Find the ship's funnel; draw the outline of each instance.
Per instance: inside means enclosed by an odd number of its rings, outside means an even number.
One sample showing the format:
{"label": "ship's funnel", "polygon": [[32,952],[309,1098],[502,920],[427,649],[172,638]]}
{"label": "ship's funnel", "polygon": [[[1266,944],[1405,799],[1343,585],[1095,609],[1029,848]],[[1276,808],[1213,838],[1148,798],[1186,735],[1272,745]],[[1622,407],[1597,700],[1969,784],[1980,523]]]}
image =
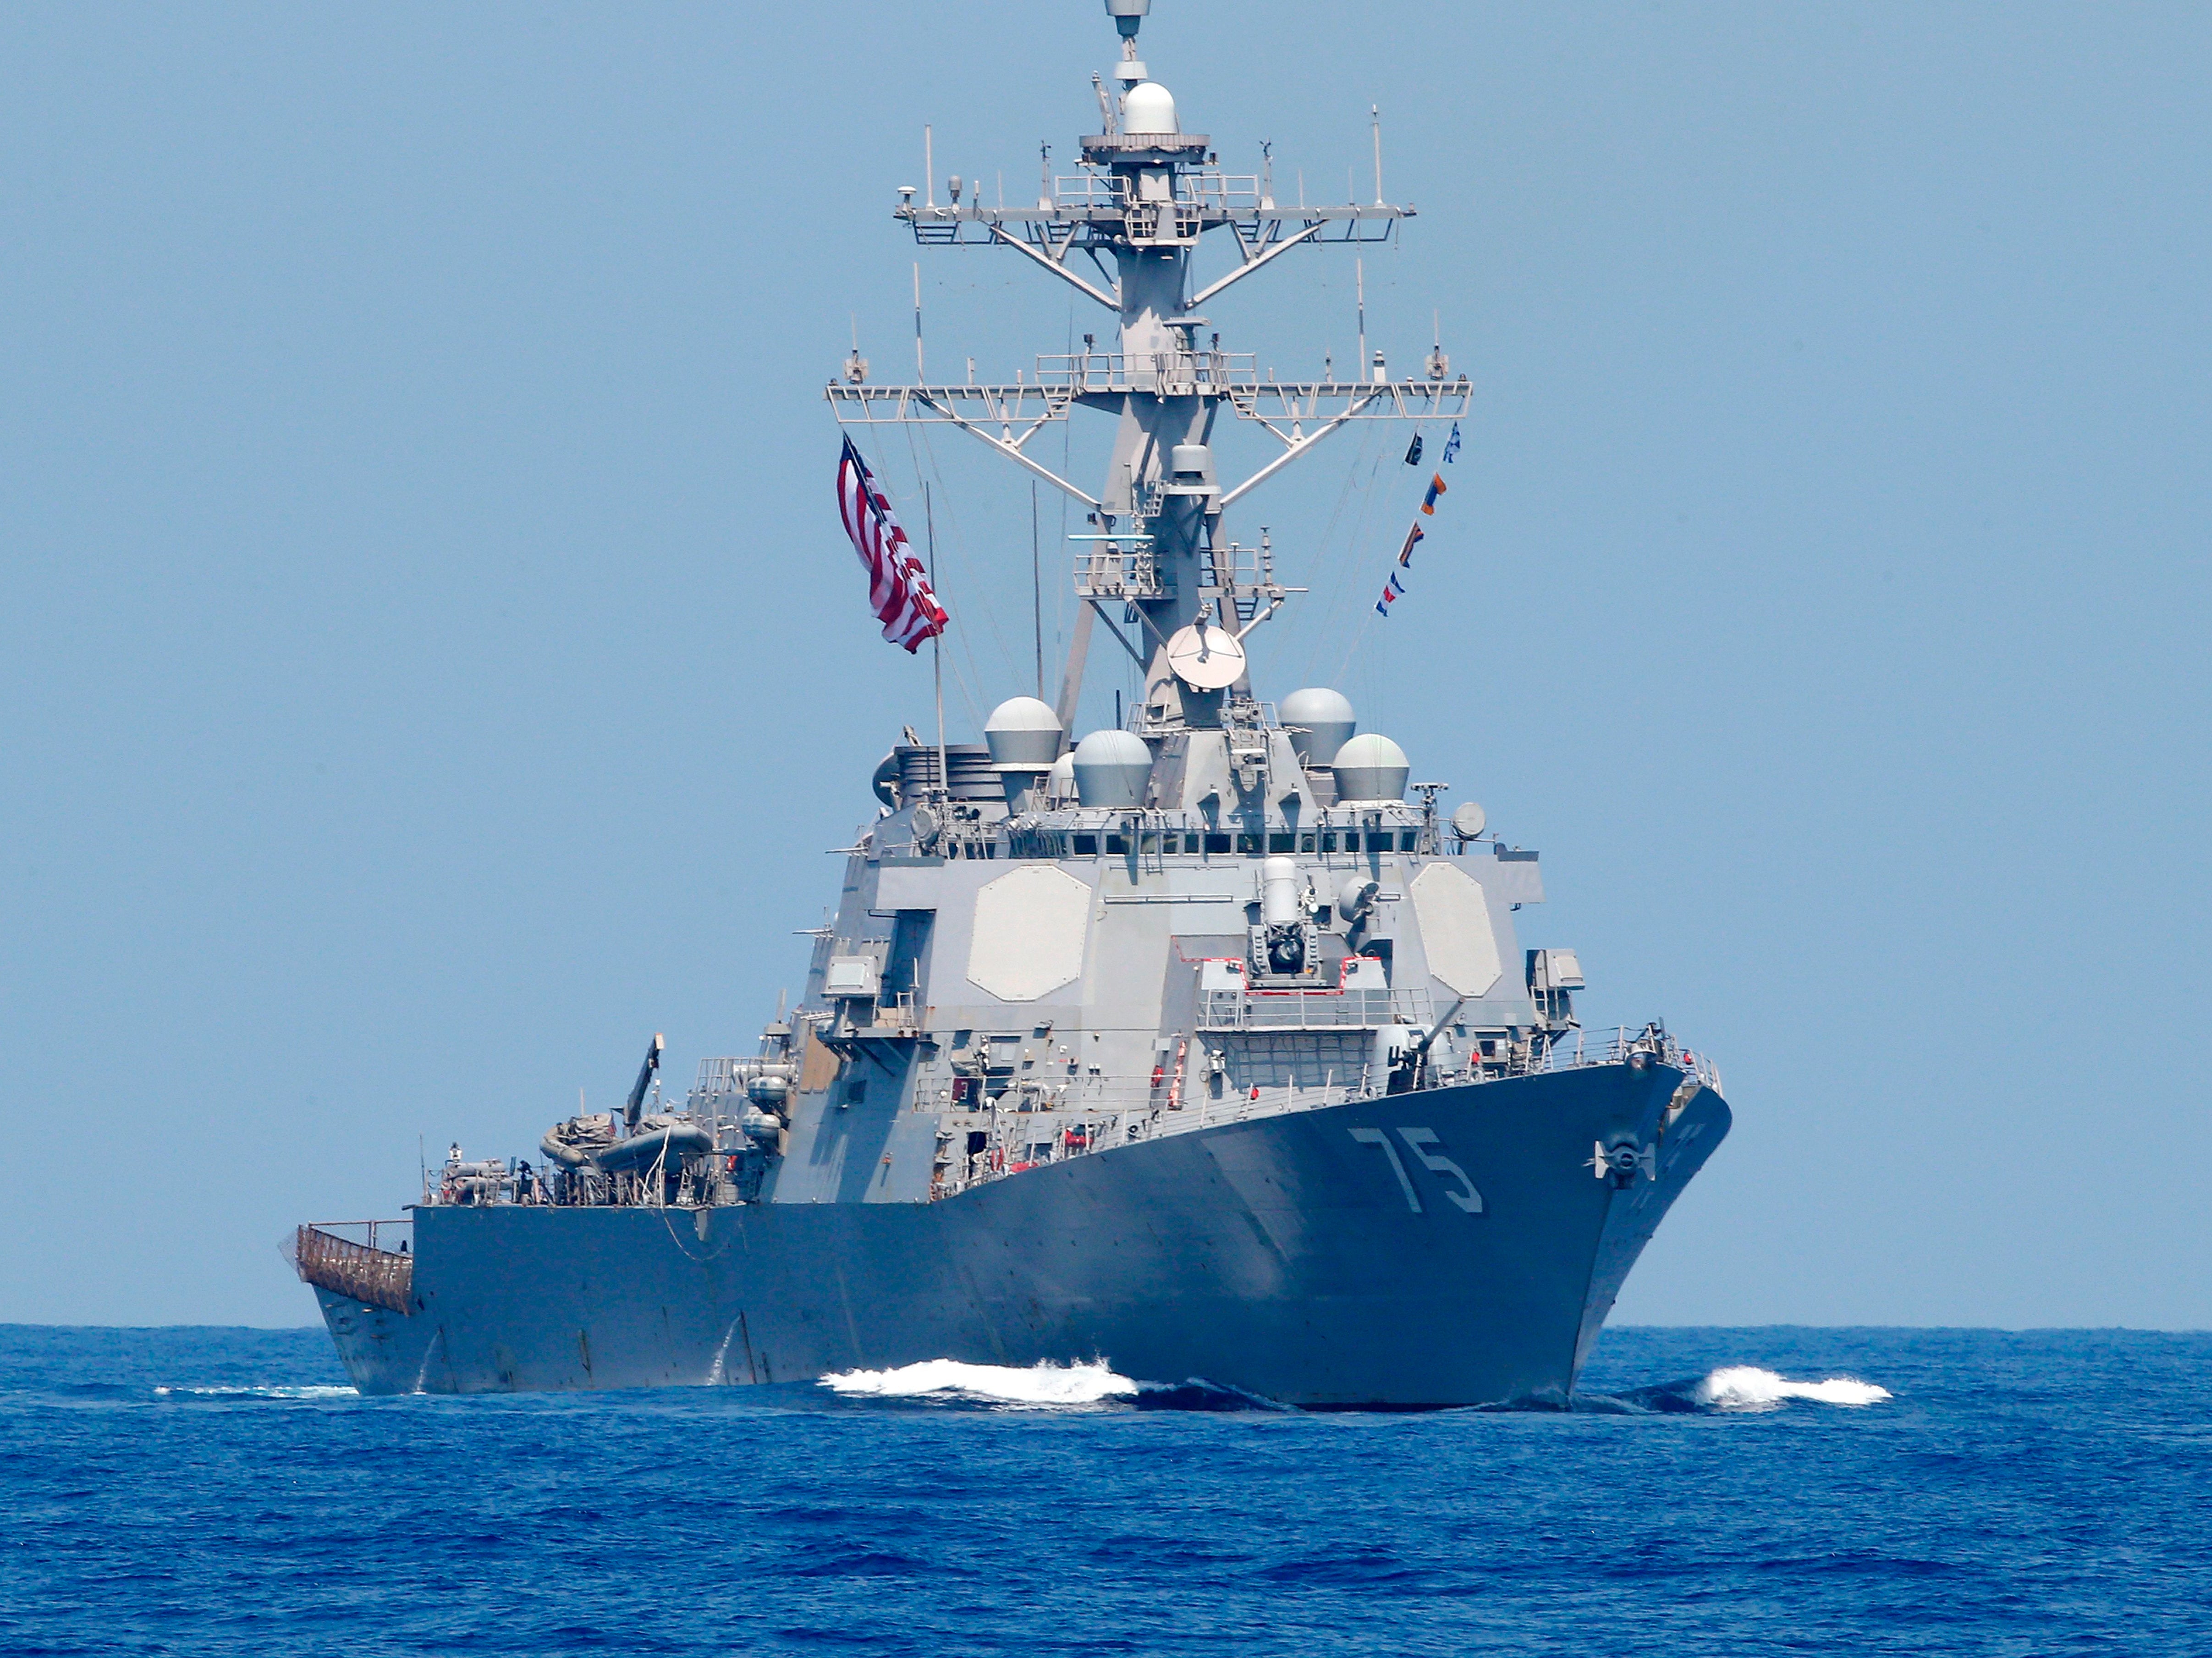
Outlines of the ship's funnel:
{"label": "ship's funnel", "polygon": [[1311,769],[1332,766],[1344,744],[1353,736],[1357,721],[1352,703],[1340,693],[1327,688],[1304,688],[1291,692],[1279,705],[1279,716],[1284,726],[1297,728],[1291,731],[1291,744],[1303,765]]}
{"label": "ship's funnel", "polygon": [[1397,801],[1403,800],[1411,768],[1404,751],[1395,742],[1376,732],[1351,737],[1339,750],[1333,762],[1339,804]]}
{"label": "ship's funnel", "polygon": [[945,785],[939,775],[940,750],[933,745],[901,744],[893,751],[900,769],[896,788],[902,805],[921,801],[942,786],[951,799],[972,801],[998,799],[1000,790],[988,748],[982,744],[947,744],[942,754],[950,772],[949,786]]}
{"label": "ship's funnel", "polygon": [[1087,735],[1074,750],[1073,769],[1079,805],[1087,808],[1142,808],[1152,766],[1152,751],[1140,738],[1123,730],[1103,729]]}

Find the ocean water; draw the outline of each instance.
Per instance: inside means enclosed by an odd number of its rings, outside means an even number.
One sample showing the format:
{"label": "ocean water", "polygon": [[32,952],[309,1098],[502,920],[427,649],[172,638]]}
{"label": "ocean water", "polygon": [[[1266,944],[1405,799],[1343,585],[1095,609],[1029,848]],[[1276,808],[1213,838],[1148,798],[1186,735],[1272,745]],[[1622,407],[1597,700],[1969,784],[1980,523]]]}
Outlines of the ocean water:
{"label": "ocean water", "polygon": [[1569,1413],[1304,1414],[1200,1386],[1158,1387],[1097,1364],[1026,1373],[944,1363],[791,1386],[569,1396],[362,1400],[350,1393],[320,1331],[0,1329],[0,1653],[21,1654],[641,1653],[1027,1654],[2212,1654],[2212,1335],[2139,1333],[1629,1328],[1608,1332],[1585,1379],[1589,1408]]}

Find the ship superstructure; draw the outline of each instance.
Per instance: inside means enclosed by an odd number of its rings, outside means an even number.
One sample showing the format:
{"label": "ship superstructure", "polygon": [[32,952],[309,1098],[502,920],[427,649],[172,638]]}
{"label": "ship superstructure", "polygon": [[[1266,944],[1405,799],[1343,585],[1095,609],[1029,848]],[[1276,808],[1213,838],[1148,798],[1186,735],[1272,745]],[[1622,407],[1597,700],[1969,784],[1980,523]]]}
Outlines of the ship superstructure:
{"label": "ship superstructure", "polygon": [[[1083,605],[1055,701],[1018,696],[993,711],[979,744],[925,740],[909,726],[872,779],[878,811],[848,849],[835,915],[817,932],[803,997],[769,1024],[754,1054],[707,1061],[680,1108],[661,1101],[657,1036],[623,1110],[556,1124],[532,1158],[469,1162],[457,1148],[410,1222],[301,1229],[296,1258],[363,1390],[483,1389],[775,1381],[939,1357],[1019,1363],[1105,1357],[1133,1375],[1212,1382],[1315,1406],[1560,1402],[1644,1241],[1729,1125],[1716,1072],[1656,1025],[1592,1035],[1577,1021],[1575,952],[1521,946],[1513,914],[1544,897],[1537,857],[1492,836],[1472,801],[1449,809],[1339,692],[1310,686],[1268,701],[1254,689],[1247,641],[1298,591],[1279,582],[1273,537],[1243,545],[1228,531],[1234,503],[1346,422],[1455,418],[1471,397],[1439,349],[1407,377],[1364,348],[1352,378],[1283,383],[1220,345],[1205,304],[1298,247],[1387,239],[1413,211],[1382,201],[1379,140],[1373,203],[1280,203],[1268,175],[1230,176],[1136,54],[1147,0],[1107,0],[1121,52],[1075,174],[1042,179],[1035,207],[985,206],[956,179],[895,210],[921,245],[1012,248],[1115,315],[1112,347],[1042,358],[1013,385],[874,383],[856,349],[827,397],[848,431],[913,421],[956,425],[1082,506],[1073,584]],[[1105,479],[1087,491],[1029,452],[1035,434],[1081,409],[1117,422]],[[1097,629],[1142,669],[1142,690],[1119,728],[1072,730]],[[1249,477],[1224,480],[1212,440],[1224,416],[1273,433],[1282,452]],[[1208,236],[1232,251],[1227,271],[1201,284],[1193,256]]]}

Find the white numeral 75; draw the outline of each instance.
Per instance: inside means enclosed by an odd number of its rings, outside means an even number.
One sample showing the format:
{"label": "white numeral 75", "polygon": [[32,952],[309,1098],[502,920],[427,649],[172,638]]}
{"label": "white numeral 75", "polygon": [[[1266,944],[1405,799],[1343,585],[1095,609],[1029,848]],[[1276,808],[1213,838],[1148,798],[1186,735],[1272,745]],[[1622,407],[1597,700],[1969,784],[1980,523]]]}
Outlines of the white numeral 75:
{"label": "white numeral 75", "polygon": [[[1461,1190],[1445,1189],[1446,1199],[1465,1213],[1480,1213],[1485,1208],[1481,1196],[1462,1169],[1453,1160],[1424,1148],[1439,1145],[1438,1138],[1431,1127],[1402,1127],[1396,1131],[1419,1161],[1431,1171],[1453,1178]],[[1381,1147],[1389,1160],[1412,1212],[1423,1212],[1418,1193],[1397,1151],[1382,1129],[1355,1127],[1348,1131],[1356,1141]]]}

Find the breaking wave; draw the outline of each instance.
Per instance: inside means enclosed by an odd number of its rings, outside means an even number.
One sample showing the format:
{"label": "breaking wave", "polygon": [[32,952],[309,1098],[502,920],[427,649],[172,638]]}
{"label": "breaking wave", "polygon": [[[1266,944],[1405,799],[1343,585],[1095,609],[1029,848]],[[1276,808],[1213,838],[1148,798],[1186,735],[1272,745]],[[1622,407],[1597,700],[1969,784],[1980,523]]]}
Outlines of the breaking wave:
{"label": "breaking wave", "polygon": [[1105,1360],[1060,1365],[1045,1361],[1030,1368],[1005,1367],[939,1359],[884,1370],[856,1370],[823,1376],[819,1383],[843,1397],[918,1400],[928,1403],[1040,1409],[1095,1408],[1179,1412],[1273,1411],[1286,1408],[1263,1398],[1194,1377],[1178,1383],[1141,1382],[1117,1374]]}
{"label": "breaking wave", "polygon": [[153,1390],[157,1398],[194,1399],[244,1399],[301,1400],[349,1399],[358,1397],[357,1388],[345,1385],[300,1386],[157,1387]]}
{"label": "breaking wave", "polygon": [[1753,1366],[1735,1366],[1716,1369],[1697,1384],[1693,1397],[1699,1405],[1717,1410],[1756,1411],[1772,1410],[1790,1400],[1801,1400],[1849,1407],[1862,1407],[1892,1399],[1892,1393],[1879,1385],[1846,1377],[1833,1377],[1816,1382],[1795,1382],[1770,1370]]}
{"label": "breaking wave", "polygon": [[1577,1393],[1570,1408],[1589,1412],[1686,1414],[1759,1412],[1777,1410],[1793,1400],[1857,1408],[1891,1400],[1892,1393],[1879,1385],[1849,1377],[1835,1376],[1815,1382],[1796,1381],[1758,1366],[1739,1365],[1717,1368],[1701,1377],[1693,1376],[1607,1394]]}
{"label": "breaking wave", "polygon": [[1577,1391],[1565,1407],[1574,1412],[1602,1414],[1707,1414],[1763,1412],[1778,1410],[1794,1400],[1857,1409],[1893,1399],[1891,1392],[1880,1385],[1846,1376],[1832,1376],[1819,1381],[1796,1381],[1755,1365],[1721,1366],[1705,1374],[1609,1393]]}
{"label": "breaking wave", "polygon": [[939,1359],[885,1370],[856,1370],[823,1376],[822,1383],[842,1394],[906,1398],[939,1394],[1040,1406],[1095,1405],[1109,1399],[1135,1397],[1140,1391],[1139,1383],[1115,1373],[1103,1361],[1061,1366],[1042,1362],[1027,1370]]}

